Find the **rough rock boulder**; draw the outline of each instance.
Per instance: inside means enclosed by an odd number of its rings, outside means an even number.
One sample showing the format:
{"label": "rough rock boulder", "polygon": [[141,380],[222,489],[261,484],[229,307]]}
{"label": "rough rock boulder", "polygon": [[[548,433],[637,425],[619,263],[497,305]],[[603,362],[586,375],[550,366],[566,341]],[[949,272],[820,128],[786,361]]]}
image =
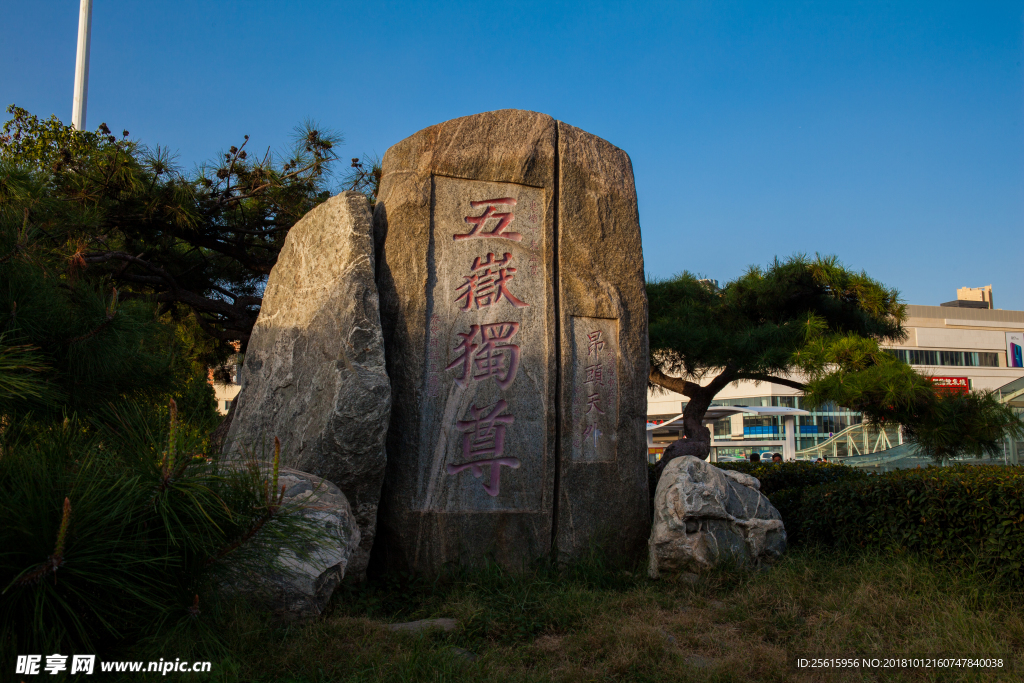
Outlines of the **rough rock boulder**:
{"label": "rough rock boulder", "polygon": [[650,559],[649,570],[652,579],[666,572],[699,571],[708,569],[728,558],[740,564],[756,564],[773,561],[781,556],[786,548],[786,534],[780,514],[759,490],[760,484],[756,478],[745,474],[722,470],[693,456],[682,456],[669,463],[657,485],[654,504],[654,519],[649,544]]}
{"label": "rough rock boulder", "polygon": [[282,464],[325,478],[337,485],[347,498],[358,523],[362,541],[350,563],[348,573],[357,577],[364,575],[376,527],[376,518],[386,461],[384,445],[391,409],[391,388],[386,372],[375,275],[370,209],[363,194],[346,191],[311,210],[289,232],[277,262],[268,279],[261,310],[247,348],[242,373],[242,385],[226,444],[227,450],[255,450],[258,458],[267,460],[275,435],[282,443]]}
{"label": "rough rock boulder", "polygon": [[321,615],[332,594],[344,577],[353,557],[357,554],[360,543],[360,531],[348,502],[338,487],[319,477],[287,468],[281,468],[278,483],[285,487],[282,508],[302,506],[301,514],[318,526],[316,540],[307,548],[308,558],[303,559],[290,550],[282,550],[277,559],[280,571],[256,578],[255,586],[239,587],[243,592],[251,592],[254,599],[264,602],[281,619],[287,621],[304,621]]}

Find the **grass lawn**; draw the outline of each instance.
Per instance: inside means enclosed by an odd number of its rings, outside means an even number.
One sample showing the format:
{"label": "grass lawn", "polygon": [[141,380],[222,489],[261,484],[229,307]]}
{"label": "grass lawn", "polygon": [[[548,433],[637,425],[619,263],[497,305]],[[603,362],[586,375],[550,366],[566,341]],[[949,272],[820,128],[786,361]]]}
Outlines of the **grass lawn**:
{"label": "grass lawn", "polygon": [[[520,577],[495,570],[479,571],[432,584],[421,580],[397,578],[339,592],[326,619],[302,628],[272,628],[250,617],[239,616],[227,635],[233,656],[214,669],[213,681],[369,682],[515,681],[684,681],[977,680],[1024,681],[1024,594],[1019,587],[993,587],[978,577],[946,572],[941,567],[915,558],[873,554],[845,555],[799,548],[771,569],[759,572],[726,571],[674,580],[650,581],[642,571],[629,573],[592,564],[559,573],[544,569]],[[898,655],[1009,656],[1018,668],[982,674],[961,669],[821,671],[797,670],[795,660],[802,655],[838,657],[855,655],[884,657]],[[389,631],[386,624],[444,616],[459,621],[455,631],[412,634]]]}

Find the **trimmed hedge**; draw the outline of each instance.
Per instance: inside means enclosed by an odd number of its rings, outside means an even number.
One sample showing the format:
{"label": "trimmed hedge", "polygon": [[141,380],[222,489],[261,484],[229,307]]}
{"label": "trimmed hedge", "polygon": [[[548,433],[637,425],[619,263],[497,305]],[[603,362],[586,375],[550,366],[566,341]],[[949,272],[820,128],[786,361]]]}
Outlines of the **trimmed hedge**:
{"label": "trimmed hedge", "polygon": [[738,462],[712,463],[720,469],[738,471],[756,477],[761,483],[761,492],[771,500],[772,494],[789,489],[801,489],[813,486],[848,481],[859,481],[868,479],[869,475],[861,470],[846,466],[802,461],[793,461],[780,463],[762,463]]}
{"label": "trimmed hedge", "polygon": [[[757,477],[761,483],[760,489],[781,514],[790,544],[799,543],[801,535],[800,530],[802,518],[801,503],[803,491],[809,487],[846,481],[858,481],[867,479],[869,475],[860,470],[844,466],[799,461],[795,462],[757,464],[746,462],[712,463],[721,469],[739,471]],[[654,496],[657,484],[655,465],[648,465],[649,481],[650,507],[653,518]]]}
{"label": "trimmed hedge", "polygon": [[804,541],[802,530],[805,513],[803,507],[804,492],[813,487],[836,484],[841,482],[864,481],[871,476],[864,471],[846,466],[802,461],[778,463],[755,463],[745,462],[715,463],[721,469],[739,471],[758,478],[761,483],[761,491],[781,514],[787,533],[787,542],[792,546]]}
{"label": "trimmed hedge", "polygon": [[858,481],[850,481],[803,490],[798,509],[801,520],[800,534],[804,542],[894,549],[919,553],[958,566],[976,568],[993,577],[1020,576],[1024,567],[1024,468],[962,464],[950,467],[900,470]]}
{"label": "trimmed hedge", "polygon": [[902,470],[876,475],[846,466],[805,462],[767,463],[715,463],[719,468],[747,473],[761,480],[761,491],[779,511],[785,525],[789,544],[814,543],[830,546],[868,547],[917,553],[964,568],[977,569],[994,578],[1018,578],[1024,575],[1024,467],[960,464],[952,466]]}

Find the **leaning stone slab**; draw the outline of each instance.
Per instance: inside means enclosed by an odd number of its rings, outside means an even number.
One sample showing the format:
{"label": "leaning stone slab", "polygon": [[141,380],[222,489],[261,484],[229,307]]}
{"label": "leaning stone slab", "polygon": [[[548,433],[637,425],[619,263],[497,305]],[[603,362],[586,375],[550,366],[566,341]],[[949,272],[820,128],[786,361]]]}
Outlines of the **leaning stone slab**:
{"label": "leaning stone slab", "polygon": [[241,388],[227,440],[227,449],[256,451],[258,457],[267,458],[275,435],[282,441],[282,463],[334,482],[347,497],[359,526],[362,541],[349,567],[349,574],[358,578],[364,575],[375,533],[377,509],[385,466],[384,440],[389,420],[391,397],[385,366],[374,266],[371,219],[367,200],[361,193],[345,192],[314,208],[290,230],[277,262],[268,279],[261,310],[246,351]]}
{"label": "leaning stone slab", "polygon": [[629,156],[608,142],[542,114],[508,109],[457,119],[427,128],[388,149],[374,219],[382,318],[393,397],[386,480],[375,559],[382,567],[435,573],[447,566],[479,564],[489,556],[505,567],[518,568],[555,551],[560,559],[572,559],[597,546],[623,557],[640,550],[649,531],[646,498],[647,307],[635,189]]}
{"label": "leaning stone slab", "polygon": [[287,468],[280,468],[278,482],[285,487],[282,508],[302,507],[300,514],[317,526],[316,539],[313,545],[304,549],[309,557],[300,557],[291,550],[281,550],[275,564],[281,569],[256,578],[252,584],[234,588],[250,595],[253,599],[265,604],[283,621],[306,621],[322,614],[331,596],[344,577],[353,557],[357,555],[360,543],[360,530],[347,500],[340,490],[330,482],[310,474]]}
{"label": "leaning stone slab", "polygon": [[657,486],[654,505],[654,520],[649,541],[649,572],[653,579],[666,572],[674,573],[706,570],[727,559],[743,564],[758,564],[779,559],[786,549],[786,534],[780,514],[759,490],[760,484],[756,478],[740,473],[721,470],[694,456],[681,456],[668,464]]}

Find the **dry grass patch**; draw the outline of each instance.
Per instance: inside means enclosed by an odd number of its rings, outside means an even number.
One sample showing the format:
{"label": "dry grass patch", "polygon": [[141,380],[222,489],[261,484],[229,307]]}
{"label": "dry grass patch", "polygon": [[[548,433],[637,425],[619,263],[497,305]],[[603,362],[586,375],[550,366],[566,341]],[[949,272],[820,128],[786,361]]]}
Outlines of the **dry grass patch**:
{"label": "dry grass patch", "polygon": [[[755,573],[724,570],[692,579],[649,581],[640,573],[609,569],[513,576],[494,570],[431,584],[404,584],[399,588],[363,587],[339,600],[330,618],[302,629],[280,630],[240,617],[231,634],[234,656],[220,669],[219,680],[368,683],[435,681],[484,683],[625,681],[679,683],[690,681],[909,681],[1020,680],[1017,674],[982,675],[963,671],[807,671],[794,668],[797,655],[1010,654],[1019,659],[1024,652],[1024,603],[1019,592],[905,557],[874,555],[841,556],[812,550],[796,550],[769,571]],[[384,629],[384,623],[434,617],[456,618],[461,626],[452,633],[397,634]]]}

